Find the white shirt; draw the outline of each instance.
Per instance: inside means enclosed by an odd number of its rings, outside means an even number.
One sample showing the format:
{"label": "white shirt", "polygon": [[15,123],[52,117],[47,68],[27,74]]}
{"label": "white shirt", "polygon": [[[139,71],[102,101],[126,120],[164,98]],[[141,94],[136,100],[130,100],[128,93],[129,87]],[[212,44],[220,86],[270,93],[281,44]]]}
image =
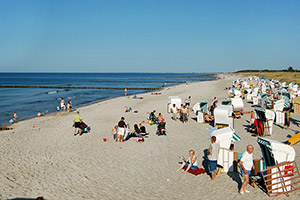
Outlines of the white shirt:
{"label": "white shirt", "polygon": [[245,151],[242,156],[241,160],[243,164],[245,169],[249,171],[250,170],[252,169],[253,163],[253,156],[252,152],[250,155],[247,151]]}
{"label": "white shirt", "polygon": [[219,145],[219,144],[215,142],[210,145],[211,153],[213,155],[208,155],[208,159],[213,161],[218,159]]}
{"label": "white shirt", "polygon": [[171,109],[173,113],[177,113],[177,108],[176,107],[172,107]]}

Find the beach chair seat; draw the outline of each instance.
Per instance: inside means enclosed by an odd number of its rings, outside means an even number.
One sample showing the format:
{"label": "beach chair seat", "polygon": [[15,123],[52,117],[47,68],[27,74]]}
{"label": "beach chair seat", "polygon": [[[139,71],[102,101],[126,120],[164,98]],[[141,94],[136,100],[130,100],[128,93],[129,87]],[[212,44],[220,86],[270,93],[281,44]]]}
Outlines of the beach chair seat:
{"label": "beach chair seat", "polygon": [[255,160],[254,161],[254,165],[255,169],[253,174],[249,176],[250,181],[249,179],[251,185],[255,188],[255,183],[261,182],[265,179],[263,179],[262,170],[266,169],[265,163],[264,163],[263,159],[257,159]]}

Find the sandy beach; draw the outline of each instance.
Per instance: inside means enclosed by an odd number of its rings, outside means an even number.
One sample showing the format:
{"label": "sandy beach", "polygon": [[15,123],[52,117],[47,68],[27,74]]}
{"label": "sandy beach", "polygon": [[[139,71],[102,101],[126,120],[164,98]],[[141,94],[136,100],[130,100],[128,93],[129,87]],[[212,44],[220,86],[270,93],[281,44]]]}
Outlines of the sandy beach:
{"label": "sandy beach", "polygon": [[[215,181],[211,181],[209,175],[203,174],[196,176],[175,171],[180,165],[180,155],[187,157],[190,149],[195,150],[200,168],[204,156],[203,151],[209,147],[210,141],[210,133],[205,132],[206,128],[212,128],[207,124],[201,124],[192,119],[196,117],[193,112],[187,124],[171,120],[171,115],[167,113],[168,96],[179,96],[183,101],[187,96],[192,95],[192,105],[201,100],[206,100],[210,103],[215,96],[220,100],[228,97],[227,90],[223,90],[238,76],[227,75],[225,79],[192,83],[188,85],[183,84],[161,90],[162,95],[140,94],[145,99],[137,100],[126,97],[120,97],[93,104],[79,109],[84,120],[92,129],[90,133],[79,136],[74,136],[73,119],[75,113],[62,113],[25,120],[12,125],[13,130],[0,131],[0,199],[27,198],[35,198],[41,195],[47,199],[255,199],[269,199],[268,195],[257,187],[247,186],[251,193],[241,196],[238,192],[242,179],[236,174],[229,174],[225,173],[218,175]],[[147,119],[149,113],[153,110],[162,114],[166,121],[167,136],[156,136],[156,126],[145,124],[146,129],[150,134],[144,143],[137,143],[134,138],[121,144],[114,142],[111,135],[111,130],[123,116],[132,129],[133,125]],[[252,144],[254,148],[254,160],[263,157],[256,141],[258,137],[253,137],[246,129],[250,116],[246,114],[239,119],[235,120],[235,129],[242,140],[235,143],[235,149],[240,153],[244,152],[247,144]],[[291,123],[291,131],[283,130],[281,126],[274,125],[273,135],[266,138],[286,142],[288,134],[292,136],[300,130],[297,124]],[[293,145],[296,152],[296,162],[300,165],[300,143]],[[139,113],[124,113],[125,106],[130,106]],[[290,199],[300,199],[300,191],[290,193]],[[246,112],[252,110],[251,104],[244,100]],[[292,113],[290,118],[300,120],[300,116]],[[285,194],[272,199],[286,199]],[[103,138],[108,138],[108,142],[103,142]]]}

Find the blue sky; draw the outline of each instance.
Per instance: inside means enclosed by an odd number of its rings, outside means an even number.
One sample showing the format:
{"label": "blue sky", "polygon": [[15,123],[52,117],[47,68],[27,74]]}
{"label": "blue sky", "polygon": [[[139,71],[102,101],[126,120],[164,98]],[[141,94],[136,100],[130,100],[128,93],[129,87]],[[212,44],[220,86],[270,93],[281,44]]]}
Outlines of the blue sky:
{"label": "blue sky", "polygon": [[238,69],[281,69],[290,66],[300,69],[300,0],[268,0],[219,0],[194,1],[174,0],[135,0],[131,1],[121,0],[94,1],[90,0],[42,0],[30,1],[0,0],[0,72],[220,72],[234,71]]}

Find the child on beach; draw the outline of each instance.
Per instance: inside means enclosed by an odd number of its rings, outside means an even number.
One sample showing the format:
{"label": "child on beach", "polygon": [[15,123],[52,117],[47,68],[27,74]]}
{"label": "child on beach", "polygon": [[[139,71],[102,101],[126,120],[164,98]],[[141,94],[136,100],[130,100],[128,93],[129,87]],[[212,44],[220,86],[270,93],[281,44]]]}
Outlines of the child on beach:
{"label": "child on beach", "polygon": [[17,116],[16,112],[13,112],[13,120],[16,121],[17,121]]}
{"label": "child on beach", "polygon": [[197,158],[195,155],[195,151],[194,150],[190,150],[189,152],[189,156],[185,161],[183,158],[183,163],[179,169],[176,171],[180,171],[182,168],[186,167],[186,170],[182,173],[185,173],[191,169],[192,170],[198,169]]}
{"label": "child on beach", "polygon": [[117,142],[118,137],[117,132],[118,127],[119,126],[115,125],[111,132],[111,133],[113,136],[114,141]]}
{"label": "child on beach", "polygon": [[14,122],[14,121],[11,117],[9,120],[9,124],[15,123]]}

